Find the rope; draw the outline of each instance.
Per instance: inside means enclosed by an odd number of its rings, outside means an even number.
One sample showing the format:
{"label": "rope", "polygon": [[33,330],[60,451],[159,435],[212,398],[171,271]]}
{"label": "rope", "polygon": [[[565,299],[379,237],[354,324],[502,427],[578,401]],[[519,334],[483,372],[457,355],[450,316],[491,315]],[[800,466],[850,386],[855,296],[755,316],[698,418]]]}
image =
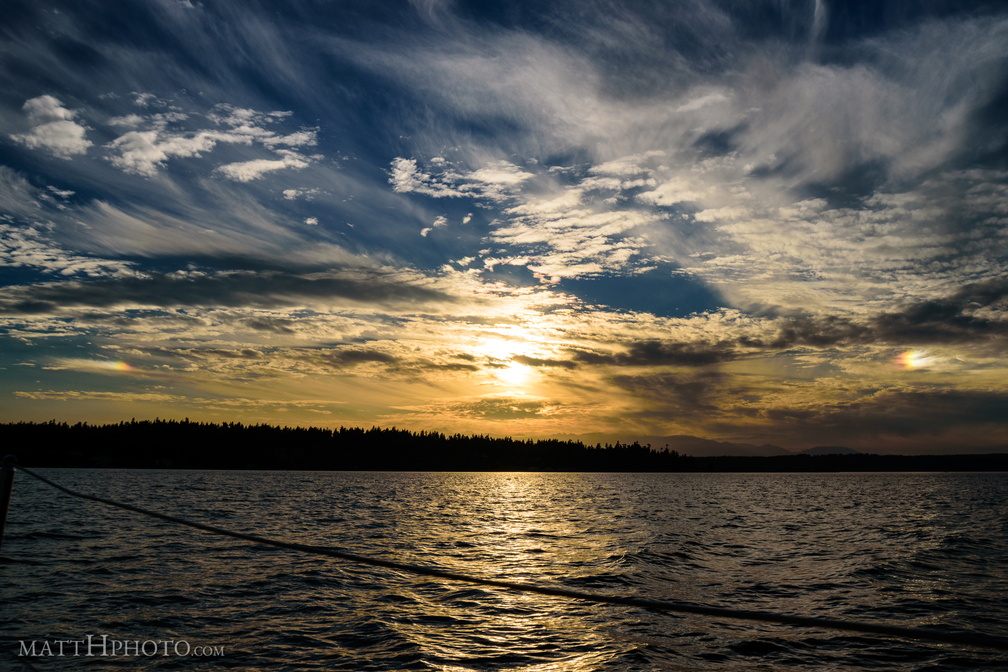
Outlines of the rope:
{"label": "rope", "polygon": [[789,615],[763,611],[722,608],[683,602],[661,601],[631,597],[589,593],[564,588],[470,576],[440,569],[388,560],[325,547],[302,544],[233,531],[168,515],[117,501],[75,491],[58,484],[20,465],[18,469],[66,494],[207,532],[264,545],[345,560],[355,563],[397,570],[413,574],[509,590],[582,600],[590,602],[621,605],[664,613],[689,614],[772,623],[801,627],[883,635],[899,638],[938,643],[947,643],[1008,652],[1008,638],[968,633],[953,632],[824,618]]}

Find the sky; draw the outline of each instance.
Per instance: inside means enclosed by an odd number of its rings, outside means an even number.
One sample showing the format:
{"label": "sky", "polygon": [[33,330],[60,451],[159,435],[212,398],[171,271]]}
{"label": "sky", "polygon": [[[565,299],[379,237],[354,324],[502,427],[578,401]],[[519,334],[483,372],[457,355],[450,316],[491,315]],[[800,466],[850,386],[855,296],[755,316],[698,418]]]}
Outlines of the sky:
{"label": "sky", "polygon": [[114,422],[156,417],[286,425],[386,427],[512,437],[616,440],[683,435],[799,450],[825,444],[883,453],[979,452],[1008,446],[1008,7],[1001,2],[609,1],[247,0],[4,1],[0,18],[0,421]]}

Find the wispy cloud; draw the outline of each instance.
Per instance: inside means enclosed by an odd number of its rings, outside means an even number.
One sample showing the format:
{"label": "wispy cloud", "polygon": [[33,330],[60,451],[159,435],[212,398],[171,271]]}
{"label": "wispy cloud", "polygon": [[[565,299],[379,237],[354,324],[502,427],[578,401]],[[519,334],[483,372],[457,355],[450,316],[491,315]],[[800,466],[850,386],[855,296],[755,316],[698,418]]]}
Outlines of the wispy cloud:
{"label": "wispy cloud", "polygon": [[306,302],[321,302],[344,301],[364,303],[428,302],[451,301],[451,297],[438,290],[415,284],[394,275],[354,272],[339,274],[294,274],[277,271],[260,272],[248,271],[233,271],[213,274],[195,273],[151,274],[144,277],[128,277],[98,280],[86,283],[71,282],[11,288],[0,302],[0,311],[19,313],[49,313],[75,307],[109,307],[126,306],[153,307],[221,305],[254,306],[298,305]]}
{"label": "wispy cloud", "polygon": [[119,276],[132,276],[137,274],[136,264],[117,260],[98,258],[75,254],[54,244],[41,232],[31,229],[18,228],[0,223],[0,266],[17,267],[29,267],[50,273],[68,277],[80,275],[96,277]]}

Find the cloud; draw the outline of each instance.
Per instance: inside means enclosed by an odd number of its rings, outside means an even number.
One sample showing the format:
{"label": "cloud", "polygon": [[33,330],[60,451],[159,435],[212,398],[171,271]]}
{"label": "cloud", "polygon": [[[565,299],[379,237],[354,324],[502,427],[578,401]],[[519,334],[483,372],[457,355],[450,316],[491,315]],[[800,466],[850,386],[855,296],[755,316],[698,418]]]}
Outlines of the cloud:
{"label": "cloud", "polygon": [[740,339],[740,344],[753,347],[785,348],[795,346],[826,347],[837,345],[884,343],[890,344],[973,343],[1002,338],[1008,331],[1008,280],[1001,278],[966,285],[946,297],[909,302],[898,310],[887,311],[856,321],[845,316],[830,316],[795,318],[787,318],[776,321],[778,328],[776,335],[768,340],[746,337]]}
{"label": "cloud", "polygon": [[297,324],[295,320],[285,317],[263,316],[252,316],[242,320],[243,324],[256,331],[271,332],[281,334],[292,334],[296,333],[294,328]]}
{"label": "cloud", "polygon": [[29,133],[11,135],[12,139],[32,149],[45,149],[57,157],[69,159],[75,155],[84,154],[93,143],[85,137],[88,129],[74,120],[76,112],[64,107],[60,100],[50,95],[44,95],[25,101],[23,109],[33,127]]}
{"label": "cloud", "polygon": [[663,181],[654,188],[636,195],[637,200],[650,205],[667,207],[682,203],[688,203],[703,200],[702,190],[705,188],[684,176],[674,176]]}
{"label": "cloud", "polygon": [[26,179],[24,175],[6,166],[0,165],[0,212],[7,221],[12,221],[16,218],[30,220],[37,218],[42,214],[44,203],[44,192]]}
{"label": "cloud", "polygon": [[515,250],[514,256],[523,259],[521,263],[541,277],[555,282],[562,278],[573,278],[610,273],[632,272],[643,265],[634,262],[647,244],[645,240],[629,234],[658,220],[655,215],[639,210],[610,210],[586,203],[569,210],[555,210],[557,198],[542,204],[534,202],[505,212],[512,216],[508,221],[500,221],[489,237],[492,242],[509,246]]}
{"label": "cloud", "polygon": [[180,137],[171,138],[163,141],[159,140],[159,133],[155,131],[130,131],[119,137],[107,145],[110,149],[118,151],[118,155],[109,159],[113,165],[127,172],[153,177],[170,156],[193,157],[212,149],[220,138],[205,134],[188,138]]}
{"label": "cloud", "polygon": [[285,200],[295,200],[301,198],[308,200],[312,200],[321,193],[321,190],[317,188],[310,188],[308,189],[287,189],[282,192]]}
{"label": "cloud", "polygon": [[202,274],[177,276],[151,273],[144,277],[133,277],[9,288],[0,302],[0,312],[29,314],[54,313],[69,309],[87,307],[104,308],[120,306],[216,306],[229,305],[255,307],[283,306],[332,301],[366,304],[426,303],[447,302],[453,300],[442,291],[419,286],[395,277],[375,274],[322,274],[300,275],[276,271],[268,272],[237,271],[206,275]]}
{"label": "cloud", "polygon": [[253,397],[228,396],[206,397],[158,392],[119,392],[84,390],[72,390],[66,391],[49,390],[45,391],[15,391],[14,395],[20,398],[38,400],[48,400],[65,402],[86,401],[98,401],[104,404],[151,404],[180,406],[196,412],[217,411],[224,420],[234,417],[234,413],[244,410],[257,410],[268,409],[282,412],[292,409],[301,409],[311,412],[328,414],[334,406],[339,405],[341,401],[304,399],[265,399]]}
{"label": "cloud", "polygon": [[469,197],[494,201],[503,201],[509,198],[527,181],[536,176],[507,161],[496,161],[474,170],[466,170],[457,167],[442,157],[434,157],[431,162],[434,171],[426,172],[420,168],[417,160],[398,157],[392,161],[389,182],[397,193],[416,193],[437,198],[454,198]]}
{"label": "cloud", "polygon": [[572,350],[571,354],[575,361],[592,365],[637,366],[664,366],[668,365],[689,366],[705,366],[736,358],[740,355],[733,343],[684,343],[649,340],[629,343],[623,352],[603,352],[584,350]]}
{"label": "cloud", "polygon": [[[403,193],[417,193],[438,198],[470,198],[490,204],[514,204],[500,211],[502,216],[492,222],[493,228],[487,240],[512,253],[506,256],[485,256],[483,260],[488,269],[501,264],[526,266],[541,279],[551,281],[610,273],[636,272],[648,268],[637,260],[648,245],[647,238],[629,235],[659,221],[661,216],[642,208],[629,205],[632,195],[642,188],[655,186],[650,164],[663,158],[665,153],[657,151],[627,157],[593,167],[572,186],[559,186],[548,172],[533,173],[506,162],[494,162],[474,170],[461,170],[442,157],[431,159],[431,172],[422,171],[415,159],[396,159],[393,163],[391,182],[394,190]],[[472,220],[469,212],[462,222]]]}
{"label": "cloud", "polygon": [[527,366],[534,367],[551,367],[571,369],[577,368],[577,363],[572,361],[564,360],[536,358],[524,355],[516,355],[511,358],[511,361]]}
{"label": "cloud", "polygon": [[496,419],[518,419],[543,417],[551,415],[556,409],[556,404],[545,400],[533,400],[509,397],[495,397],[482,399],[466,403],[452,405],[448,408],[438,410],[454,413],[467,418]]}
{"label": "cloud", "polygon": [[314,352],[305,352],[299,353],[294,357],[326,368],[343,369],[365,364],[375,363],[382,364],[395,364],[399,359],[389,354],[376,350],[353,348],[351,349],[333,350]]}
{"label": "cloud", "polygon": [[[365,48],[359,56],[424,99],[443,101],[446,115],[429,156],[440,157],[448,133],[468,159],[500,149],[493,142],[506,135],[509,157],[574,156],[588,164],[553,165],[551,175],[576,177],[551,188],[537,175],[498,193],[505,210],[488,242],[496,245],[493,257],[527,265],[544,278],[635,272],[656,257],[677,262],[722,291],[732,304],[756,310],[809,308],[826,313],[877,311],[885,301],[927,296],[948,283],[972,281],[967,268],[987,267],[991,251],[972,250],[953,268],[946,258],[950,244],[967,250],[977,222],[990,218],[967,199],[949,200],[952,174],[933,179],[933,171],[996,139],[970,140],[977,114],[1003,86],[991,63],[1007,61],[1004,18],[982,21],[963,15],[941,22],[909,22],[898,30],[853,38],[844,47],[845,61],[817,62],[810,48],[832,25],[821,6],[775,39],[751,37],[742,19],[706,3],[665,12],[658,24],[678,27],[700,51],[669,59],[660,77],[677,84],[638,90],[631,97],[608,69],[606,45],[595,54],[578,39],[563,56],[545,35],[499,31],[480,34],[481,50],[455,41],[450,48],[415,45],[407,58],[380,52],[381,44]],[[460,163],[398,158],[393,167],[394,190],[434,197],[478,197]],[[620,45],[620,55],[630,62],[656,51],[646,13],[628,17],[639,42]],[[902,189],[930,205],[900,213],[881,199]],[[536,72],[524,69],[525,57],[507,49],[519,42],[539,58]],[[470,135],[476,120],[491,128],[508,128],[487,139]],[[604,236],[578,234],[620,221],[627,227]],[[1005,185],[1004,172],[983,178],[987,189]],[[958,49],[947,67],[936,63],[952,44]],[[562,195],[571,204],[567,210],[544,208]],[[990,222],[984,231],[1000,240],[1004,226]],[[721,45],[709,63],[699,45]],[[584,34],[585,26],[574,20],[570,35]],[[601,40],[616,33],[593,27]],[[961,184],[960,196],[980,185]],[[640,76],[659,75],[657,66]],[[783,30],[768,26],[770,36]]]}
{"label": "cloud", "polygon": [[659,402],[664,410],[674,408],[683,411],[712,411],[720,401],[718,397],[720,389],[726,382],[726,375],[716,372],[703,372],[690,375],[678,373],[664,373],[637,375],[617,375],[610,378],[612,383],[637,397]]}
{"label": "cloud", "polygon": [[429,176],[420,173],[416,160],[396,157],[391,164],[391,174],[389,181],[395,191],[401,193],[417,192],[437,196],[445,195],[449,196],[460,195],[452,192],[433,190],[429,187],[430,180]]}
{"label": "cloud", "polygon": [[689,112],[694,112],[706,106],[729,101],[731,99],[725,93],[719,92],[714,92],[701,95],[679,105],[675,110],[680,113]]}
{"label": "cloud", "polygon": [[871,320],[872,331],[893,341],[903,341],[912,343],[973,341],[989,338],[1004,338],[1008,333],[1008,279],[1001,278],[978,283],[970,283],[948,297],[909,304],[902,311],[884,313]]}
{"label": "cloud", "polygon": [[427,237],[430,232],[435,228],[443,227],[447,225],[447,218],[444,216],[437,216],[434,221],[430,227],[426,227],[421,230],[420,235],[423,237]]}
{"label": "cloud", "polygon": [[78,276],[96,277],[117,276],[134,276],[139,274],[135,263],[76,254],[57,245],[43,233],[31,228],[23,228],[0,224],[0,266],[33,268],[49,273],[67,277]]}
{"label": "cloud", "polygon": [[777,426],[781,436],[812,435],[833,441],[852,444],[862,449],[918,453],[961,451],[964,444],[969,446],[969,452],[984,452],[991,447],[1004,448],[1004,442],[996,430],[1003,425],[1008,395],[1003,391],[959,390],[940,387],[926,390],[882,390],[851,402],[804,409],[770,408],[760,413],[761,417]]}
{"label": "cloud", "polygon": [[179,402],[186,403],[192,403],[196,401],[181,395],[173,395],[164,393],[148,392],[119,392],[74,390],[70,391],[16,391],[12,393],[17,397],[36,400],[75,401],[84,400],[95,400],[104,402],[151,403]]}
{"label": "cloud", "polygon": [[[302,156],[291,148],[317,145],[317,129],[305,128],[289,134],[279,134],[268,126],[285,121],[293,114],[289,111],[267,113],[221,104],[202,116],[175,111],[142,115],[134,113],[109,119],[109,124],[137,129],[126,132],[105,146],[114,153],[108,160],[115,166],[127,172],[150,177],[156,175],[171,158],[199,157],[214,150],[220,144],[252,147],[258,145],[271,151],[271,155],[279,158],[233,162],[219,166],[216,171],[232,180],[246,182],[257,179],[270,172],[287,168],[303,169],[320,156]],[[201,118],[215,127],[187,129],[182,124],[196,125]],[[150,104],[138,99],[137,104],[146,107]]]}
{"label": "cloud", "polygon": [[[374,266],[378,257],[352,254],[326,236],[297,223],[325,208],[316,208],[310,213],[276,209],[276,189],[263,189],[260,198],[250,195],[242,183],[202,179],[196,189],[185,188],[167,176],[157,181],[125,179],[124,192],[134,194],[133,198],[112,198],[112,202],[77,198],[75,204],[56,218],[60,225],[50,231],[63,246],[79,252],[104,257],[138,257],[151,259],[162,256],[182,256],[200,263],[240,268],[265,262],[272,267],[291,267]],[[173,189],[174,199],[166,199],[162,193]]]}
{"label": "cloud", "polygon": [[288,169],[303,169],[310,165],[314,157],[306,157],[293,152],[282,150],[278,152],[281,158],[269,160],[263,159],[227,164],[218,167],[216,171],[229,179],[241,182],[247,182],[258,179],[271,172]]}
{"label": "cloud", "polygon": [[256,360],[262,360],[265,355],[259,350],[248,348],[243,348],[239,350],[231,350],[216,348],[207,348],[200,351],[200,354],[223,357],[229,359]]}

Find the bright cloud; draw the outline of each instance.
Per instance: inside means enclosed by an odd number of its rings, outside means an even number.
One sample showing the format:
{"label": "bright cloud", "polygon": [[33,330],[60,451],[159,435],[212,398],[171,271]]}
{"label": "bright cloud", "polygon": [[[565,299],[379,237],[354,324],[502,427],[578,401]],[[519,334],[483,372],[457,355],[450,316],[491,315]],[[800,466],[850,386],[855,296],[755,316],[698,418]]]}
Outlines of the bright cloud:
{"label": "bright cloud", "polygon": [[77,113],[63,106],[60,100],[50,95],[45,95],[27,100],[24,104],[23,108],[33,128],[26,134],[12,134],[11,138],[31,149],[45,149],[57,157],[68,159],[75,155],[84,154],[93,143],[85,137],[88,129],[74,120]]}
{"label": "bright cloud", "polygon": [[447,225],[448,221],[445,216],[438,216],[433,222],[430,227],[426,227],[421,230],[420,235],[423,237],[427,237],[431,231],[435,228],[443,227]]}
{"label": "bright cloud", "polygon": [[[126,172],[152,177],[164,167],[169,159],[199,157],[214,150],[218,145],[261,146],[280,158],[251,160],[226,164],[217,168],[219,173],[233,180],[245,182],[255,179],[266,173],[286,168],[305,168],[313,159],[299,154],[291,148],[317,145],[317,129],[303,129],[298,132],[282,135],[267,126],[291,117],[291,112],[274,112],[266,113],[219,104],[205,118],[218,128],[187,130],[180,127],[185,122],[192,122],[192,115],[173,111],[142,116],[134,113],[110,119],[110,125],[149,130],[130,130],[106,145],[113,152],[108,161]],[[142,107],[146,107],[151,103],[145,101]]]}
{"label": "bright cloud", "polygon": [[303,156],[294,152],[279,150],[279,159],[261,159],[222,165],[215,170],[227,178],[240,182],[248,182],[262,177],[266,174],[275,171],[287,169],[302,169],[308,167],[315,158]]}
{"label": "bright cloud", "polygon": [[417,160],[398,157],[392,161],[389,182],[395,191],[401,193],[417,193],[438,198],[472,197],[500,201],[508,200],[527,180],[533,178],[534,174],[506,161],[498,161],[474,170],[461,170],[441,157],[435,157],[431,161],[432,172],[424,172],[419,166]]}

